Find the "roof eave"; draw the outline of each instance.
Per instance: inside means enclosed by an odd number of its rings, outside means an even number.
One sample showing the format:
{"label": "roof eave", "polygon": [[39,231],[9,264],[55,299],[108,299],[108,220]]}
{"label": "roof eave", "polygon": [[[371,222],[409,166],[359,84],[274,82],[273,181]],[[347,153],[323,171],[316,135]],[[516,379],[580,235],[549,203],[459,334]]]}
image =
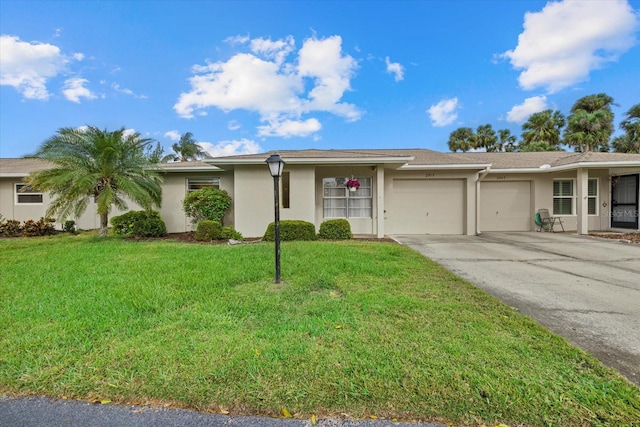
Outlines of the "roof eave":
{"label": "roof eave", "polygon": [[398,169],[400,170],[432,170],[436,169],[441,170],[450,169],[461,170],[459,169],[468,170],[483,170],[491,167],[491,164],[454,164],[450,165],[434,164],[415,164],[411,165],[407,164]]}
{"label": "roof eave", "polygon": [[162,167],[152,170],[163,173],[180,172],[218,172],[224,170],[215,166],[211,166],[209,167],[185,167],[163,168]]}
{"label": "roof eave", "polygon": [[0,178],[4,178],[21,177],[26,177],[30,174],[29,173],[23,172],[3,172],[1,173],[0,174]]}
{"label": "roof eave", "polygon": [[[395,164],[404,165],[415,158],[412,156],[404,156],[402,157],[388,157],[340,158],[291,158],[281,157],[285,164],[296,165],[306,165],[310,164],[317,165],[359,164]],[[258,159],[254,158],[248,159],[210,159],[204,160],[208,163],[216,165],[261,165],[265,163],[266,157],[263,159]]]}

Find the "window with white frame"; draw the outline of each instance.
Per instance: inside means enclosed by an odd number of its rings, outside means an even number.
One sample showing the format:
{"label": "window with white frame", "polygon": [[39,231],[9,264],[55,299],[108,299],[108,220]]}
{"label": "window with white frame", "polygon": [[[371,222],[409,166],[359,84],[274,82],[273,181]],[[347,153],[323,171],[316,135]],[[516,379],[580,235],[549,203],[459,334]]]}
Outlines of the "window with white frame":
{"label": "window with white frame", "polygon": [[572,179],[553,180],[553,215],[573,215],[574,198],[574,187]]}
{"label": "window with white frame", "polygon": [[[553,215],[574,215],[575,213],[575,180],[571,179],[559,179],[553,181]],[[597,215],[598,199],[598,178],[590,178],[588,181],[587,195],[588,205],[588,215]]]}
{"label": "window with white frame", "polygon": [[588,215],[598,215],[598,178],[589,178],[588,181]]}
{"label": "window with white frame", "polygon": [[15,200],[16,204],[43,204],[43,193],[33,190],[29,185],[22,183],[16,183],[15,186],[15,193],[16,197]]}
{"label": "window with white frame", "polygon": [[198,179],[187,179],[187,193],[204,188],[220,188],[220,178],[200,178]]}
{"label": "window with white frame", "polygon": [[323,178],[323,218],[372,218],[372,179],[369,177],[359,177],[355,178],[361,185],[354,191],[349,190],[345,184],[349,178],[336,177],[336,178]]}

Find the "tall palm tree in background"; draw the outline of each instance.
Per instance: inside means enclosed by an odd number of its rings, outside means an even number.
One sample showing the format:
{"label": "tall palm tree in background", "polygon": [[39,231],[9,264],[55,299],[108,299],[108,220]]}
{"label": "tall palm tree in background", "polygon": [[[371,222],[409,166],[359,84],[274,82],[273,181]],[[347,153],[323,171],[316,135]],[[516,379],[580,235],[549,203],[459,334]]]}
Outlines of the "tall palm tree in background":
{"label": "tall palm tree in background", "polygon": [[598,94],[589,95],[579,99],[575,103],[568,118],[568,122],[564,137],[565,143],[572,147],[577,151],[585,152],[590,151],[609,151],[609,142],[614,130],[614,114],[610,108],[614,103],[613,98],[603,93]]}
{"label": "tall palm tree in background", "polygon": [[451,151],[455,152],[459,150],[465,152],[475,148],[475,135],[472,129],[468,127],[461,127],[451,132],[448,142],[448,146]]}
{"label": "tall palm tree in background", "polygon": [[498,137],[493,129],[491,124],[485,124],[477,127],[475,137],[475,141],[474,148],[479,149],[485,148],[487,152],[492,152],[501,151],[497,145]]}
{"label": "tall palm tree in background", "polygon": [[180,138],[180,140],[172,145],[173,154],[166,155],[162,158],[162,162],[175,161],[179,162],[199,160],[203,158],[210,158],[210,157],[194,138],[192,132],[185,132]]}
{"label": "tall palm tree in background", "polygon": [[31,173],[26,179],[27,184],[36,190],[49,192],[54,199],[47,211],[47,216],[55,216],[61,221],[72,216],[79,217],[84,213],[90,201],[95,200],[101,224],[100,235],[106,235],[108,227],[108,218],[113,205],[122,210],[128,210],[127,199],[146,209],[161,205],[161,178],[153,169],[153,165],[144,153],[153,141],[141,138],[139,133],[129,133],[123,128],[111,132],[93,127],[85,128],[63,128],[41,145],[36,153],[28,157],[43,159],[52,164],[51,168]]}
{"label": "tall palm tree in background", "polygon": [[623,129],[625,133],[613,139],[612,145],[615,152],[632,153],[640,154],[640,104],[636,104],[629,109],[625,114],[626,117],[620,124],[621,129]]}
{"label": "tall palm tree in background", "polygon": [[516,151],[517,147],[516,143],[517,139],[515,135],[512,135],[510,129],[501,129],[498,131],[498,135],[497,150],[494,151],[500,151],[511,152]]}
{"label": "tall palm tree in background", "polygon": [[562,128],[565,126],[566,121],[564,115],[559,111],[548,110],[532,114],[526,122],[522,126],[523,131],[522,136],[522,140],[519,146],[519,151],[553,151],[560,150]]}

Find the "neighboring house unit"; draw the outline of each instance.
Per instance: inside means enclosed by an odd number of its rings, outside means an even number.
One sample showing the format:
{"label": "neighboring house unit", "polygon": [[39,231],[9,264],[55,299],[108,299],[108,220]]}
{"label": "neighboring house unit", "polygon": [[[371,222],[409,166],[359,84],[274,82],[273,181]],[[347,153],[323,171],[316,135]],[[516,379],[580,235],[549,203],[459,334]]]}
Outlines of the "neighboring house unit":
{"label": "neighboring house unit", "polygon": [[[531,231],[535,229],[534,215],[538,209],[548,208],[552,215],[562,217],[565,229],[585,234],[589,231],[618,229],[638,230],[640,155],[612,153],[535,152],[531,153],[442,153],[424,149],[357,150],[299,150],[278,152],[286,163],[281,181],[281,219],[297,219],[312,222],[318,227],[327,218],[348,218],[354,233],[379,236],[398,234],[477,234],[484,231]],[[214,186],[228,191],[234,201],[225,218],[225,225],[232,225],[246,237],[261,236],[273,218],[273,182],[265,162],[270,153],[213,158],[204,161],[161,164],[164,177],[162,215],[170,232],[184,232],[192,228],[182,209],[182,200],[188,191],[205,186]],[[49,200],[46,194],[18,192],[24,177],[37,168],[46,167],[44,163],[28,159],[0,159],[0,212],[5,218],[36,219],[43,215]],[[77,220],[79,228],[97,228],[99,224],[94,208]],[[357,191],[349,192],[344,183],[353,176],[362,184]]]}

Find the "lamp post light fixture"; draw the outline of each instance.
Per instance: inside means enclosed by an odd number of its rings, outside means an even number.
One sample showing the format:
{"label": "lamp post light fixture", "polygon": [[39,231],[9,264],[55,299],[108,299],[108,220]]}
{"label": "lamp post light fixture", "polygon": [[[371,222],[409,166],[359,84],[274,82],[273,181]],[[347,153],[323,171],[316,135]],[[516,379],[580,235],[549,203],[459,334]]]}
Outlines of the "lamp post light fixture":
{"label": "lamp post light fixture", "polygon": [[279,206],[279,180],[282,175],[283,168],[285,163],[278,154],[273,154],[265,161],[268,165],[270,173],[274,180],[274,196],[275,218],[275,283],[280,284],[280,229]]}

